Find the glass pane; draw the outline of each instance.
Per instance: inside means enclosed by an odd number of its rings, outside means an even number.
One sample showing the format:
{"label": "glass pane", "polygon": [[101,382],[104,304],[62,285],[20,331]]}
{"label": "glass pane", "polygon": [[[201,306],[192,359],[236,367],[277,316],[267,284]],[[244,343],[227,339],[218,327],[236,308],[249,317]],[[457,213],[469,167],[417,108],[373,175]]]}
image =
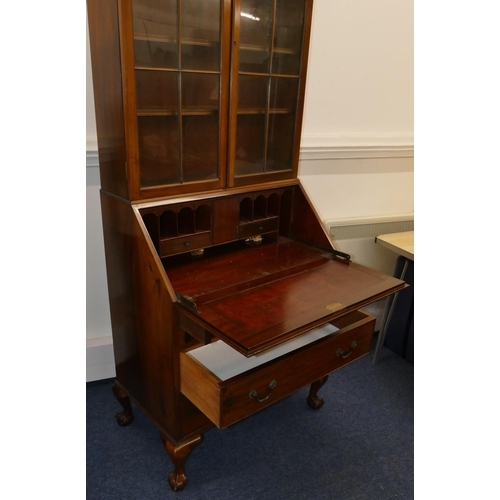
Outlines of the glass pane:
{"label": "glass pane", "polygon": [[218,112],[219,106],[219,84],[220,76],[215,74],[192,73],[184,72],[181,74],[182,88],[182,111],[184,115],[187,112],[193,112],[198,114],[203,113]]}
{"label": "glass pane", "polygon": [[263,173],[264,168],[265,137],[268,95],[269,76],[240,75],[238,82],[238,108],[235,155],[235,176]]}
{"label": "glass pane", "polygon": [[183,169],[183,182],[210,180],[218,178],[218,156],[219,134],[219,118],[218,114],[212,114],[210,115],[191,115],[182,117]]}
{"label": "glass pane", "polygon": [[239,114],[237,118],[236,144],[235,157],[235,176],[263,173],[264,169],[264,158],[266,119],[266,114]]}
{"label": "glass pane", "polygon": [[298,85],[299,81],[298,78],[271,77],[270,100],[270,109],[280,112],[295,112],[298,96]]}
{"label": "glass pane", "polygon": [[183,69],[190,69],[219,71],[220,66],[220,24],[221,14],[220,10],[221,0],[181,0],[181,65]]}
{"label": "glass pane", "polygon": [[284,0],[277,0],[274,39],[273,68],[273,73],[282,74],[298,75],[300,71],[301,53],[302,38],[304,18],[305,0],[291,2]]}
{"label": "glass pane", "polygon": [[240,75],[238,82],[238,112],[258,112],[265,113],[267,106],[267,98],[269,78],[266,76]]}
{"label": "glass pane", "polygon": [[144,67],[178,68],[177,0],[133,0],[133,7],[135,62],[136,66]]}
{"label": "glass pane", "polygon": [[292,170],[292,159],[294,139],[295,115],[285,115],[271,114],[269,120],[269,129],[267,150],[266,169],[267,172],[286,170]]}
{"label": "glass pane", "polygon": [[270,110],[268,130],[266,164],[266,172],[285,170],[290,170],[292,167],[292,158],[294,141],[296,106],[298,89],[298,79],[292,78],[271,78],[270,101]]}
{"label": "glass pane", "polygon": [[139,115],[147,113],[175,114],[178,106],[177,97],[178,93],[177,88],[177,73],[154,70],[135,70],[136,86],[137,110]]}
{"label": "glass pane", "polygon": [[265,73],[269,72],[270,62],[270,54],[272,38],[272,27],[274,0],[241,0],[240,23],[240,53],[239,70],[249,72],[258,72]]}
{"label": "glass pane", "polygon": [[182,106],[183,182],[208,180],[218,178],[219,115],[219,90],[220,80],[219,75],[183,72],[181,76],[182,82]]}
{"label": "glass pane", "polygon": [[139,155],[141,186],[151,186],[161,184],[171,184],[180,182],[179,153],[178,118],[175,116],[138,116],[138,123]]}

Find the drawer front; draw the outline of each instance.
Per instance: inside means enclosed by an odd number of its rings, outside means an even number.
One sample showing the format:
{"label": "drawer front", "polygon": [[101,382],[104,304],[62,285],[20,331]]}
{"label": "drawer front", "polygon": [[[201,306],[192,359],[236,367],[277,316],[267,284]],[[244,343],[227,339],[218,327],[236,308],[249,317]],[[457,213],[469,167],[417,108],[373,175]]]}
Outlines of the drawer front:
{"label": "drawer front", "polygon": [[163,257],[205,248],[211,245],[211,235],[209,231],[205,233],[201,233],[163,240],[160,243],[160,257]]}
{"label": "drawer front", "polygon": [[343,327],[333,335],[317,341],[289,354],[225,381],[221,381],[208,370],[185,353],[181,353],[181,391],[220,428],[228,426],[276,402],[303,387],[325,376],[364,355],[369,353],[376,319],[357,311],[351,315],[357,320],[353,323]]}
{"label": "drawer front", "polygon": [[264,219],[250,223],[240,224],[238,228],[238,238],[246,238],[259,235],[270,232],[278,230],[279,226],[279,217],[272,217],[274,218]]}

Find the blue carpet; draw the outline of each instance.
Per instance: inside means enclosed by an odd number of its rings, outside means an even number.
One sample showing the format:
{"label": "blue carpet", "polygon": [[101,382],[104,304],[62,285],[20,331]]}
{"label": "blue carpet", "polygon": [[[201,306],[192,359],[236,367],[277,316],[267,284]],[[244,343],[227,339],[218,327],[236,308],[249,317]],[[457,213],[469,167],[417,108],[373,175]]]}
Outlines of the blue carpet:
{"label": "blue carpet", "polygon": [[206,433],[202,442],[190,455],[185,466],[189,482],[184,490],[175,493],[170,489],[167,478],[173,467],[160,439],[157,429],[140,410],[134,407],[135,421],[128,427],[118,427],[114,415],[122,409],[111,393],[112,380],[87,383],[87,500],[154,500],[158,499],[201,500],[342,500],[413,499],[413,365],[383,347],[379,364],[373,367],[371,354],[332,374],[319,393],[326,402],[319,411],[311,410],[305,402],[307,387],[261,412],[224,430],[214,429]]}

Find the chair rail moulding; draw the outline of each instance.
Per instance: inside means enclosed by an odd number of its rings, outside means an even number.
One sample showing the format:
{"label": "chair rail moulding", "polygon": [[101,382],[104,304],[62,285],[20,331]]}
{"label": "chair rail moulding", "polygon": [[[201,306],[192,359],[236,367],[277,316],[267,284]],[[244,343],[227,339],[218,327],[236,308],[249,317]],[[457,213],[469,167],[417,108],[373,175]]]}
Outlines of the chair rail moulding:
{"label": "chair rail moulding", "polygon": [[332,134],[330,135],[303,135],[300,152],[300,160],[356,159],[399,158],[414,158],[414,138],[413,134]]}
{"label": "chair rail moulding", "polygon": [[86,153],[86,167],[89,168],[94,168],[99,167],[98,151],[91,151],[87,150]]}
{"label": "chair rail moulding", "polygon": [[86,142],[86,167],[99,167],[98,150],[97,138],[87,137]]}
{"label": "chair rail moulding", "polygon": [[[307,135],[303,137],[300,149],[300,160],[356,159],[397,158],[414,158],[414,136],[410,134],[380,134],[376,135],[362,134],[335,134],[333,135]],[[87,167],[98,167],[97,140],[87,140],[86,151]]]}

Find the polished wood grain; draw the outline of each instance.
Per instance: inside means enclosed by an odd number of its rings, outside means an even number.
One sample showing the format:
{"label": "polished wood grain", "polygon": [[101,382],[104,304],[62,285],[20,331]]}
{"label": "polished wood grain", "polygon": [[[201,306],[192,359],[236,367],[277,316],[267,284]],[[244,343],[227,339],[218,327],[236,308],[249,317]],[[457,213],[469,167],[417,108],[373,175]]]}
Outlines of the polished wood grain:
{"label": "polished wood grain", "polygon": [[271,276],[283,277],[287,275],[289,270],[299,272],[304,267],[327,261],[328,256],[314,248],[281,237],[277,243],[253,247],[248,246],[243,242],[238,242],[224,248],[216,249],[212,252],[207,250],[207,258],[199,260],[189,259],[182,261],[166,261],[165,266],[171,283],[176,292],[191,297],[200,304],[213,299],[230,295],[260,283],[255,281],[263,278],[263,282],[267,283]]}
{"label": "polished wood grain", "polygon": [[239,212],[239,205],[238,198],[234,197],[218,199],[216,204],[214,202],[214,214],[213,241],[214,245],[225,243],[236,240],[238,236]]}
{"label": "polished wood grain", "polygon": [[[405,287],[401,281],[355,264],[336,259],[315,248],[281,238],[278,243],[252,248],[240,247],[238,251],[178,266],[169,272],[172,285],[177,293],[191,297],[196,304],[197,312],[181,309],[180,313],[189,317],[245,355],[253,355],[349,312]],[[332,304],[340,304],[332,309]]]}
{"label": "polished wood grain", "polygon": [[318,213],[303,186],[300,182],[298,186],[293,193],[293,205],[291,215],[290,238],[307,242],[329,250],[336,247],[328,235],[326,229],[322,223]]}
{"label": "polished wood grain", "polygon": [[202,249],[211,246],[211,236],[210,232],[205,232],[182,237],[178,237],[174,239],[164,240],[160,242],[160,256],[164,257],[189,251],[193,251],[198,249]]}

